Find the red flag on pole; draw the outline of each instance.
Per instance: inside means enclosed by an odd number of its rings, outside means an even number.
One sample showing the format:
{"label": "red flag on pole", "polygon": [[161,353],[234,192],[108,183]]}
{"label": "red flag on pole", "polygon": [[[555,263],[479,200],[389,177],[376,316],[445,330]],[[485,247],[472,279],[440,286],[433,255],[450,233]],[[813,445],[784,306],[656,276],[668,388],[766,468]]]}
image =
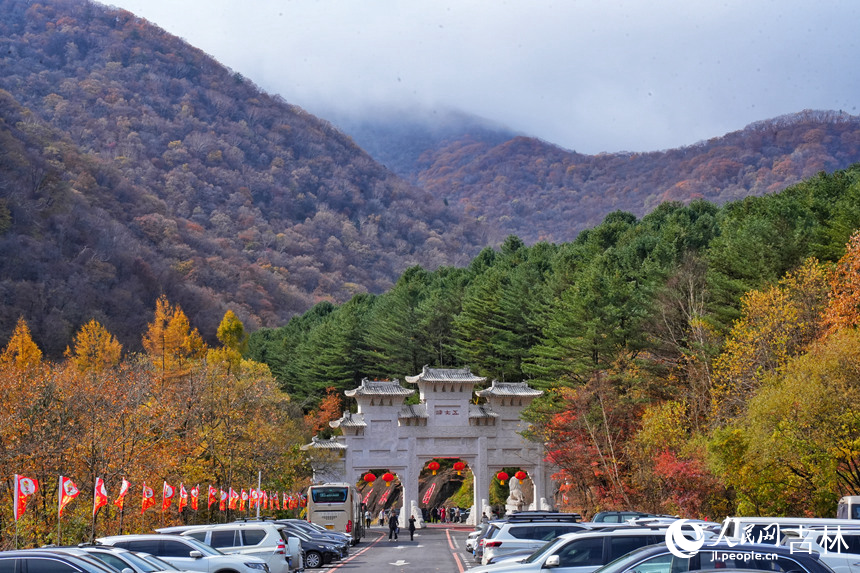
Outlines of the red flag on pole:
{"label": "red flag on pole", "polygon": [[240,499],[239,503],[240,507],[240,511],[244,511],[245,509],[245,505],[249,498],[248,492],[244,489],[242,489],[240,495]]}
{"label": "red flag on pole", "polygon": [[253,487],[250,491],[250,498],[251,502],[253,505],[258,506],[259,504],[259,492],[255,489]]}
{"label": "red flag on pole", "polygon": [[210,485],[208,487],[208,500],[207,509],[211,508],[211,504],[218,502],[218,490],[214,486]]}
{"label": "red flag on pole", "polygon": [[98,509],[108,504],[108,498],[104,481],[100,476],[96,480],[94,488],[94,497],[93,516],[97,514]]}
{"label": "red flag on pole", "polygon": [[14,497],[13,514],[16,521],[24,514],[27,502],[32,495],[38,490],[38,480],[15,474],[14,479]]}
{"label": "red flag on pole", "polygon": [[122,510],[124,506],[124,497],[128,492],[130,488],[130,483],[124,477],[122,480],[120,491],[117,498],[113,503],[116,506]]}
{"label": "red flag on pole", "polygon": [[162,512],[166,511],[169,507],[175,494],[175,488],[164,481],[163,485],[163,489]]}
{"label": "red flag on pole", "polygon": [[181,513],[184,507],[188,506],[188,494],[184,486],[184,483],[181,482],[179,492],[178,511]]}
{"label": "red flag on pole", "polygon": [[219,490],[219,511],[226,511],[227,507],[227,502],[228,492],[223,490]]}
{"label": "red flag on pole", "polygon": [[190,491],[191,501],[190,505],[192,510],[196,511],[198,510],[199,490],[199,484],[193,487]]}
{"label": "red flag on pole", "polygon": [[228,505],[229,509],[237,509],[237,504],[240,498],[240,494],[232,488],[229,488],[229,492]]}
{"label": "red flag on pole", "polygon": [[150,507],[156,503],[154,496],[154,492],[152,488],[148,487],[144,481],[142,488],[141,513],[143,513]]}
{"label": "red flag on pole", "polygon": [[64,508],[75,498],[79,495],[80,492],[75,483],[69,478],[60,475],[59,480],[58,511],[58,515],[61,516]]}

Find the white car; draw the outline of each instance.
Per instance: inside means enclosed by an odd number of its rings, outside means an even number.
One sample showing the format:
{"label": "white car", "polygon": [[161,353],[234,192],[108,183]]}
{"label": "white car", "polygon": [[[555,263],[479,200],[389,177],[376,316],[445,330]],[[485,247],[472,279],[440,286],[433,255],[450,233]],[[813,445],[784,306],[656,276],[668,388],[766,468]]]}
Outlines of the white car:
{"label": "white car", "polygon": [[790,528],[780,529],[783,536],[779,544],[790,548],[794,552],[806,553],[815,552],[819,554],[820,561],[826,564],[837,573],[860,573],[860,522],[855,526],[851,527],[843,526],[831,526],[811,528]]}
{"label": "white car", "polygon": [[302,569],[301,544],[298,538],[289,536],[285,530],[285,526],[269,522],[254,521],[204,525],[183,530],[180,535],[196,539],[227,554],[252,555],[265,560],[269,567],[270,573],[288,573]]}
{"label": "white car", "polygon": [[550,569],[555,573],[589,573],[617,558],[637,548],[665,541],[665,528],[651,528],[620,525],[618,526],[565,534],[551,541],[522,561],[506,562],[481,566],[470,569],[465,573],[540,573]]}
{"label": "white car", "polygon": [[99,543],[154,555],[166,561],[177,568],[208,573],[218,573],[230,571],[237,571],[241,573],[269,573],[268,566],[264,560],[257,557],[240,555],[227,555],[193,538],[167,534],[137,534],[133,535],[108,536],[97,539]]}

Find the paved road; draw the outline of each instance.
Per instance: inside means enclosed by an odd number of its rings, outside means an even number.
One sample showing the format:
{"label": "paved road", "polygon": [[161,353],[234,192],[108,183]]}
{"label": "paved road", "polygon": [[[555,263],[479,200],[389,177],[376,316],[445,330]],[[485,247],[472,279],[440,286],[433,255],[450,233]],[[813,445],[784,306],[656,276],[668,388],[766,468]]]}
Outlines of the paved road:
{"label": "paved road", "polygon": [[408,531],[402,528],[398,541],[388,541],[388,530],[377,527],[372,527],[360,544],[354,547],[346,560],[340,561],[321,569],[306,571],[325,573],[334,570],[346,572],[357,572],[372,571],[376,573],[428,573],[432,572],[461,573],[466,569],[475,565],[470,553],[466,552],[464,545],[467,533],[472,529],[433,527],[416,530],[414,541],[410,541]]}

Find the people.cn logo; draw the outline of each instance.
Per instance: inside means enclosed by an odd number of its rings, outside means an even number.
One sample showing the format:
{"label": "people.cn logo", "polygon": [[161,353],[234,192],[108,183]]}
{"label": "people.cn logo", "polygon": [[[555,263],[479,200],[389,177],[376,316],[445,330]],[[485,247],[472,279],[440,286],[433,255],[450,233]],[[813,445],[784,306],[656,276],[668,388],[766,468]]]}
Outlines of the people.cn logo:
{"label": "people.cn logo", "polygon": [[[689,520],[683,519],[672,522],[666,532],[665,538],[667,547],[673,555],[683,559],[691,557],[697,553],[704,546],[705,536],[704,531],[700,525],[696,523],[688,523]],[[687,532],[681,531],[685,524],[688,526]]]}

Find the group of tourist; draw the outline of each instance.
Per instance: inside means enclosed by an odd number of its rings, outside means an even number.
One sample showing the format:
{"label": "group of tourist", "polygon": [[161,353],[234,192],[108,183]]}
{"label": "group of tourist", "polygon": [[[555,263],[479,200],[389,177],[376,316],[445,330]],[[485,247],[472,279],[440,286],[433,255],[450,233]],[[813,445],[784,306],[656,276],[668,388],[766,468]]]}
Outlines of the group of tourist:
{"label": "group of tourist", "polygon": [[435,508],[431,508],[429,512],[429,522],[434,523],[458,523],[462,521],[463,515],[460,508],[454,507],[445,508],[443,505]]}

